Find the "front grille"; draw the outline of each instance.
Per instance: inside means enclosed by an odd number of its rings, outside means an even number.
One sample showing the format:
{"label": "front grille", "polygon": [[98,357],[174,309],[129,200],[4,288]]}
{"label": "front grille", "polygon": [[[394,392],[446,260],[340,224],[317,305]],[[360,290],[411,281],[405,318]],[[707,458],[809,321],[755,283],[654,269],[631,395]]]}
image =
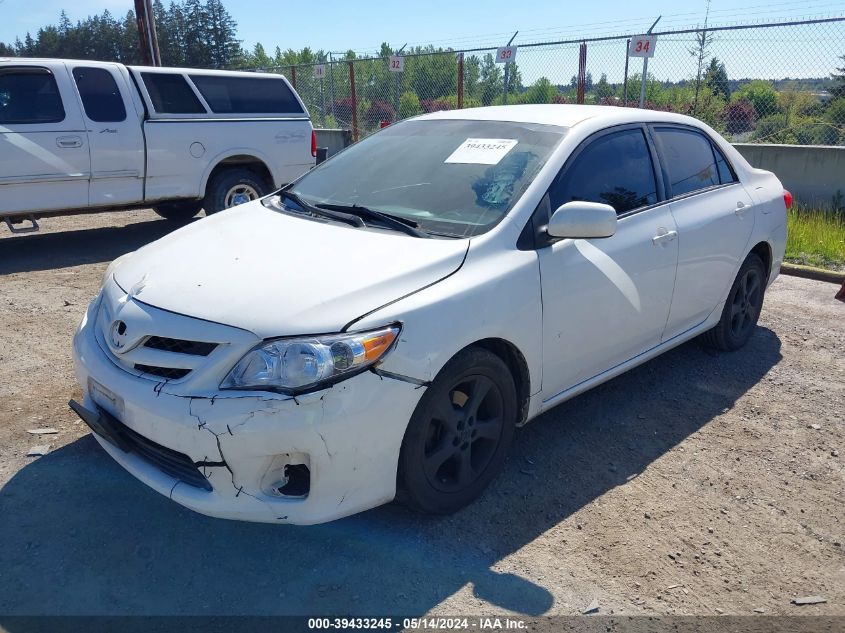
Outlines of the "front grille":
{"label": "front grille", "polygon": [[178,380],[188,375],[191,371],[190,369],[178,368],[159,367],[140,364],[134,364],[135,369],[142,372],[170,380]]}
{"label": "front grille", "polygon": [[144,342],[144,347],[170,352],[200,356],[207,356],[217,347],[217,343],[212,343],[171,338],[155,336],[151,336]]}
{"label": "front grille", "polygon": [[122,423],[107,412],[100,410],[100,422],[108,427],[109,431],[116,433],[123,442],[120,448],[126,452],[134,453],[166,474],[188,485],[209,491],[213,489],[206,477],[200,472],[196,465],[187,455],[160,445],[138,433]]}

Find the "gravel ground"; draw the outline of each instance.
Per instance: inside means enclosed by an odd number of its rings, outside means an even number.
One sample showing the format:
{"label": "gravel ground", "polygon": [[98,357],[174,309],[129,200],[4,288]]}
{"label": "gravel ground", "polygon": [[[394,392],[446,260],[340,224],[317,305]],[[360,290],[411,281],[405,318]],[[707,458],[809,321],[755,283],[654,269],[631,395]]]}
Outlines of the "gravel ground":
{"label": "gravel ground", "polygon": [[[72,333],[109,260],[165,234],[171,227],[148,210],[44,220],[41,234],[0,238],[0,614],[267,614],[300,613],[577,614],[596,598],[602,614],[756,614],[845,615],[845,556],[843,552],[843,433],[845,429],[845,304],[834,301],[835,286],[783,276],[770,288],[759,328],[745,350],[719,355],[691,342],[549,412],[517,433],[514,452],[503,474],[480,501],[452,517],[426,519],[393,504],[326,525],[307,528],[250,524],[205,518],[180,507],[130,477],[99,448],[65,403],[80,394],[72,375],[69,345]],[[813,606],[793,606],[793,598],[821,594],[828,602]],[[36,444],[50,444],[46,457],[26,457]],[[60,432],[38,438],[26,430],[53,426]]]}

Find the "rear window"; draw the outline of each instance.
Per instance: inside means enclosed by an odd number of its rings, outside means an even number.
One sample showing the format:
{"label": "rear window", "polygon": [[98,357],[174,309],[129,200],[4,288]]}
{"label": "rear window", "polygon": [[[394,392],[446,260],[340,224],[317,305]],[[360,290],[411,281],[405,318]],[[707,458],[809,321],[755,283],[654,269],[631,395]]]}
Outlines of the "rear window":
{"label": "rear window", "polygon": [[64,120],[65,112],[55,79],[47,69],[33,68],[13,68],[0,72],[0,124],[32,124],[55,123]]}
{"label": "rear window", "polygon": [[178,74],[143,72],[141,76],[148,92],[155,111],[162,114],[203,114],[207,112],[183,76]]}
{"label": "rear window", "polygon": [[82,67],[75,67],[72,73],[80,95],[86,115],[93,122],[120,122],[126,120],[126,112],[123,100],[115,80],[110,72],[102,68]]}
{"label": "rear window", "polygon": [[697,132],[678,128],[655,128],[655,135],[663,153],[663,160],[668,173],[671,196],[676,197],[720,184],[720,178],[712,147],[708,138]]}
{"label": "rear window", "polygon": [[214,113],[228,114],[233,113],[249,114],[266,113],[289,113],[304,114],[303,109],[291,90],[281,78],[263,77],[242,77],[219,75],[190,75],[191,80],[200,92]]}

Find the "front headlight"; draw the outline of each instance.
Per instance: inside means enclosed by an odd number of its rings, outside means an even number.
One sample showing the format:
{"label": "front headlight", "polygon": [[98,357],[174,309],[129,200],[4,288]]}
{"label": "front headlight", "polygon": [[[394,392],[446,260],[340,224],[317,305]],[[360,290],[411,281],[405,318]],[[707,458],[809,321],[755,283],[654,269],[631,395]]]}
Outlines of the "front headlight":
{"label": "front headlight", "polygon": [[372,366],[385,356],[392,347],[402,327],[393,325],[377,330],[357,333],[280,339],[262,343],[251,350],[239,361],[220,385],[222,389],[259,389],[295,393],[330,385],[356,374]]}

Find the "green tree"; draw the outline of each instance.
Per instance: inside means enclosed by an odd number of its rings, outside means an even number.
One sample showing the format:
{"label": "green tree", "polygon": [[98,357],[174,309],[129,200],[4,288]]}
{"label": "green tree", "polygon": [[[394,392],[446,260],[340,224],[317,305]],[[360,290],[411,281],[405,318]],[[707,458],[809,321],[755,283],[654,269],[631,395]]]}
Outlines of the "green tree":
{"label": "green tree", "polygon": [[762,80],[753,80],[742,86],[732,94],[732,100],[744,99],[752,103],[756,111],[760,117],[764,117],[774,114],[778,111],[778,94],[770,82]]}
{"label": "green tree", "polygon": [[712,90],[714,94],[720,95],[724,100],[730,100],[730,90],[728,77],[724,63],[719,62],[717,58],[713,56],[705,73],[705,84]]}
{"label": "green tree", "polygon": [[596,100],[600,102],[610,97],[613,97],[615,93],[613,87],[608,83],[606,74],[602,73],[599,80],[595,86],[594,92]]}
{"label": "green tree", "polygon": [[402,119],[418,115],[422,113],[419,97],[414,92],[406,91],[401,94],[400,99],[399,117]]}
{"label": "green tree", "polygon": [[[837,67],[836,72],[830,74],[834,82],[834,86],[830,90],[831,94],[837,97],[845,96],[845,65],[842,67]],[[838,57],[845,62],[845,55]]]}
{"label": "green tree", "polygon": [[522,96],[520,100],[521,103],[543,104],[552,103],[556,95],[558,94],[557,90],[546,77],[541,77],[531,86],[527,90]]}
{"label": "green tree", "polygon": [[496,97],[502,95],[503,85],[503,78],[501,68],[495,62],[492,54],[488,53],[483,58],[480,70],[480,77],[479,81],[480,87],[478,95],[482,104],[486,106],[491,104]]}

